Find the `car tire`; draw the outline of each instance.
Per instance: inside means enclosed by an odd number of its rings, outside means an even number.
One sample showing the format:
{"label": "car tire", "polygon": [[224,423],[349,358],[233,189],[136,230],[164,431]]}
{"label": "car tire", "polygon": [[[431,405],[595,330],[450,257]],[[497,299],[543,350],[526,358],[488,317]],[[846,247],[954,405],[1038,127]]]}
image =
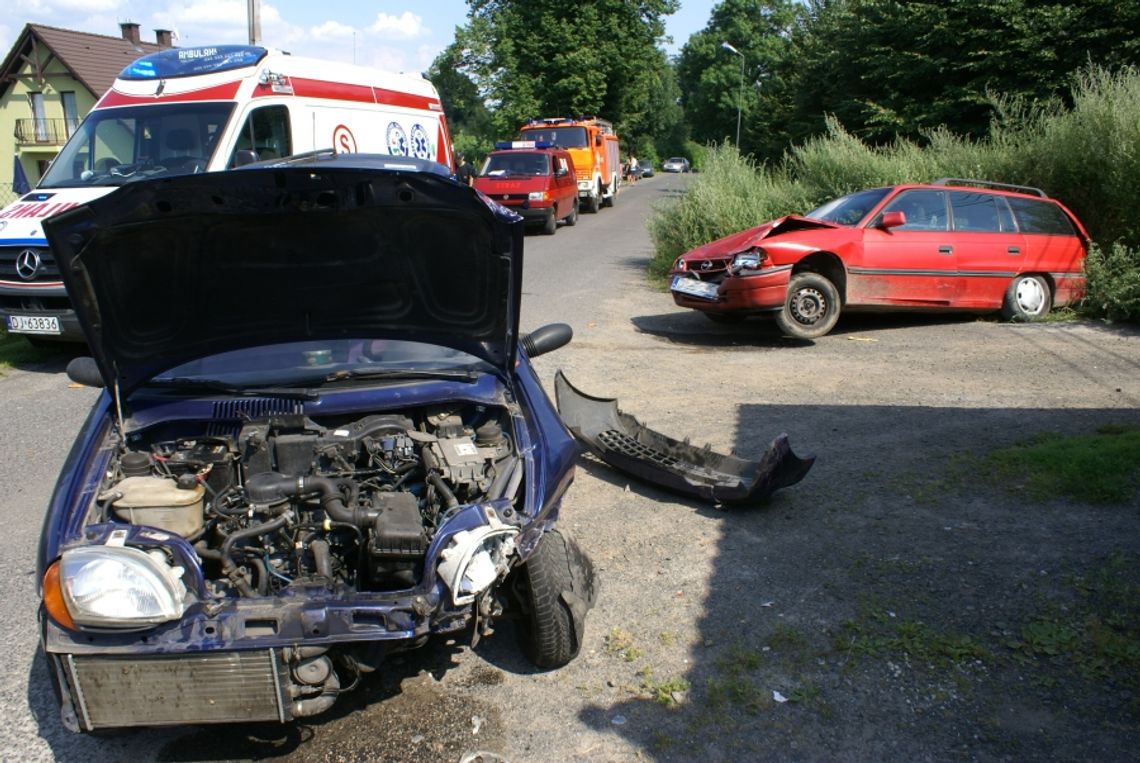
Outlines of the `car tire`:
{"label": "car tire", "polygon": [[542,230],[545,235],[554,235],[557,229],[557,220],[555,215],[556,213],[552,207],[544,221]]}
{"label": "car tire", "polygon": [[1048,282],[1040,275],[1021,275],[1014,278],[1007,289],[1003,301],[1001,313],[1004,319],[1012,321],[1031,321],[1044,317],[1052,309],[1052,294]]}
{"label": "car tire", "polygon": [[523,613],[517,632],[520,646],[530,661],[540,668],[557,668],[566,665],[578,654],[581,646],[570,609],[562,596],[563,591],[573,591],[574,581],[570,566],[573,560],[570,541],[557,530],[552,530],[542,536],[536,548],[519,571],[519,584],[516,588]]}
{"label": "car tire", "polygon": [[570,214],[565,217],[564,221],[567,226],[573,226],[577,224],[579,213],[579,202],[577,197],[575,197],[572,202],[572,208]]}
{"label": "car tire", "polygon": [[803,272],[793,276],[789,284],[783,309],[776,315],[777,324],[786,335],[801,339],[812,339],[820,337],[830,332],[838,320],[841,308],[838,290],[832,282],[823,275],[813,272]]}
{"label": "car tire", "polygon": [[737,324],[745,321],[745,316],[738,313],[724,313],[704,312],[705,317],[714,323],[721,324]]}

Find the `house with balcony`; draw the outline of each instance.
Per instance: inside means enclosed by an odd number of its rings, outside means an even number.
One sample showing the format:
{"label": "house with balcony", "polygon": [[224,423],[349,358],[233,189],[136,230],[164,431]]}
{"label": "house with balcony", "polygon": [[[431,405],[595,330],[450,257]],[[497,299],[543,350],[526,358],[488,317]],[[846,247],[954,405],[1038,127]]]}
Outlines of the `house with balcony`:
{"label": "house with balcony", "polygon": [[172,46],[172,32],[155,29],[156,41],[141,42],[139,24],[127,22],[120,24],[122,36],[116,37],[27,23],[0,67],[0,201],[4,205],[14,200],[18,162],[29,185],[34,186],[77,125],[105,92],[109,90],[119,72],[137,58]]}

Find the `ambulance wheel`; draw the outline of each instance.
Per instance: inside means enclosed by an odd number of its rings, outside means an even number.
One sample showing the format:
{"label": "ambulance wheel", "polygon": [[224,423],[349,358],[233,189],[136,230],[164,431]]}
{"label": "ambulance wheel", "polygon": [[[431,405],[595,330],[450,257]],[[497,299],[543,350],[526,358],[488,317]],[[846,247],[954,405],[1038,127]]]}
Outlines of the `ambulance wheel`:
{"label": "ambulance wheel", "polygon": [[542,229],[544,234],[548,235],[552,235],[556,232],[557,226],[557,221],[553,207],[546,217]]}
{"label": "ambulance wheel", "polygon": [[570,214],[563,220],[567,226],[573,226],[577,224],[579,213],[579,202],[576,196],[572,202],[572,208]]}

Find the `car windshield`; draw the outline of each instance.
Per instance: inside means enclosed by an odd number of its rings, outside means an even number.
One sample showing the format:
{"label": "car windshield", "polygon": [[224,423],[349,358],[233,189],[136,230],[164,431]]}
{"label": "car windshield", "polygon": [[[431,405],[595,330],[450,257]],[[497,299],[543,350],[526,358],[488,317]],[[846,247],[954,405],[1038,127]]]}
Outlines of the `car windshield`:
{"label": "car windshield", "polygon": [[313,386],[347,379],[369,377],[420,378],[438,375],[445,377],[493,372],[493,366],[480,359],[462,351],[427,343],[398,340],[335,339],[285,343],[221,353],[185,363],[156,376],[154,381],[160,385],[218,383],[240,388],[274,386]]}
{"label": "car windshield", "polygon": [[846,226],[855,226],[890,192],[891,188],[878,188],[859,192],[835,199],[805,214],[804,217]]}
{"label": "car windshield", "polygon": [[233,103],[167,104],[104,109],[92,111],[72,135],[37,187],[50,188],[103,185],[120,185],[140,179],[173,174],[190,174],[204,171],[233,109]]}
{"label": "car windshield", "polygon": [[545,153],[515,153],[493,154],[488,157],[482,169],[481,174],[487,176],[522,175],[537,176],[550,174],[550,161]]}

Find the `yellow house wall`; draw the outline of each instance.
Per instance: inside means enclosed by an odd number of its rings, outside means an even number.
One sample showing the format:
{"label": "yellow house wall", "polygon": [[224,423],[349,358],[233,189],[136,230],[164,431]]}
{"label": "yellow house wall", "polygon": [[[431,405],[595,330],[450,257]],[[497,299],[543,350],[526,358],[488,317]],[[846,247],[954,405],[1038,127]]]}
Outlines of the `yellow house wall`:
{"label": "yellow house wall", "polygon": [[[61,92],[75,92],[78,119],[82,120],[96,102],[96,96],[69,73],[61,61],[53,59],[44,68],[44,82],[37,82],[34,68],[26,63],[18,72],[15,80],[0,98],[0,157],[6,157],[0,164],[0,191],[11,191],[13,165],[7,157],[18,155],[30,185],[34,186],[40,178],[39,161],[52,159],[63,145],[31,145],[17,146],[15,134],[17,120],[34,118],[28,93],[39,92],[43,94],[45,119],[64,119],[64,114]],[[39,45],[40,60],[45,60],[50,56],[45,46]]]}

